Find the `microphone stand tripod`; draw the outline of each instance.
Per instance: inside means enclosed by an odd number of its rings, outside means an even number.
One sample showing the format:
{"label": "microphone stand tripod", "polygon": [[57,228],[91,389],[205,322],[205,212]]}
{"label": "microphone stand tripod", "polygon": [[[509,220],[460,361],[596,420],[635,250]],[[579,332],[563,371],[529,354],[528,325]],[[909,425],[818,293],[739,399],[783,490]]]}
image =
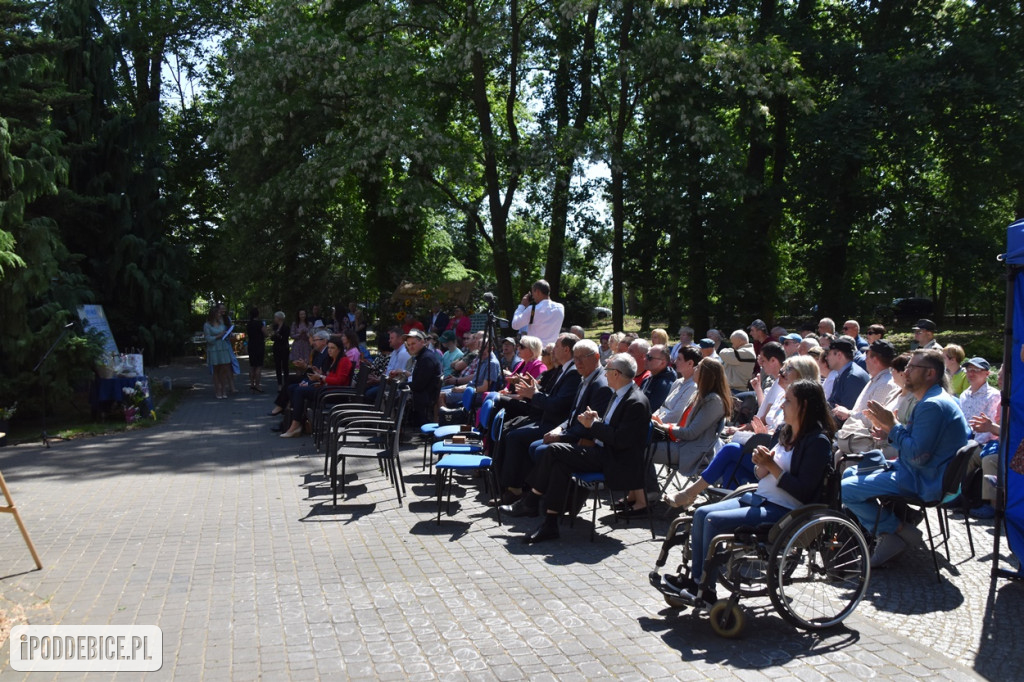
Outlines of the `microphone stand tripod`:
{"label": "microphone stand tripod", "polygon": [[509,324],[508,320],[496,316],[494,309],[495,301],[492,294],[488,294],[484,297],[488,304],[487,313],[487,318],[484,330],[484,337],[480,349],[480,360],[478,361],[476,375],[474,378],[474,386],[480,386],[481,382],[480,378],[482,373],[487,371],[482,358],[484,348],[490,348],[487,360],[487,365],[489,365],[493,353],[498,352],[494,345],[498,337],[497,335],[498,323]]}
{"label": "microphone stand tripod", "polygon": [[[49,441],[51,437],[47,434],[46,421],[47,404],[46,395],[46,382],[40,374],[39,378],[42,392],[42,412],[43,426],[41,434],[42,441],[46,448],[50,448]],[[65,325],[61,334],[47,350],[33,369],[33,373],[37,373],[55,348],[63,340],[74,323],[73,322]]]}

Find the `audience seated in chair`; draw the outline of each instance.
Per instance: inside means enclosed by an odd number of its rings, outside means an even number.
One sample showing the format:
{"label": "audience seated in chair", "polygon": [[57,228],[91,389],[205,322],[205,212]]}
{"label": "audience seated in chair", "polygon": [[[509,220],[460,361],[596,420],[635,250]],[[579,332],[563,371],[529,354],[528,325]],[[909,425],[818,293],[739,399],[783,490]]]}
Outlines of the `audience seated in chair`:
{"label": "audience seated in chair", "polygon": [[292,420],[289,429],[279,437],[290,438],[301,435],[306,418],[306,407],[312,404],[319,389],[325,386],[347,386],[351,384],[353,373],[353,365],[344,353],[342,336],[329,336],[326,347],[330,362],[329,366],[326,371],[314,369],[308,376],[308,380],[296,386],[291,397],[291,412]]}
{"label": "audience seated in chair", "polygon": [[[767,412],[764,420],[756,418],[752,421],[748,432],[727,429],[726,433],[732,435],[732,440],[717,451],[698,479],[684,490],[672,497],[666,497],[665,501],[672,507],[687,508],[693,504],[697,497],[709,487],[716,484],[731,489],[755,481],[752,453],[754,445],[763,442],[773,443],[775,434],[784,424],[784,403],[786,399],[786,389],[796,381],[812,381],[820,384],[817,363],[811,358],[804,355],[787,359],[780,371],[778,382],[783,392]],[[757,434],[757,439],[749,440]]]}
{"label": "audience seated in chair", "polygon": [[970,436],[970,430],[958,404],[943,388],[945,370],[942,353],[936,350],[918,350],[914,352],[906,370],[906,388],[918,398],[911,421],[905,426],[897,422],[896,415],[878,402],[870,402],[866,411],[875,428],[874,437],[885,439],[898,450],[898,459],[885,464],[881,451],[873,451],[868,461],[846,470],[842,480],[842,500],[857,517],[863,527],[877,537],[870,565],[878,567],[897,557],[911,545],[919,544],[923,535],[913,525],[900,519],[888,508],[879,508],[877,497],[885,495],[904,495],[928,502],[936,501],[942,493],[942,477],[949,462]]}
{"label": "audience seated in chair", "polygon": [[538,464],[528,477],[530,488],[516,505],[527,515],[537,514],[541,497],[545,498],[547,507],[542,524],[523,539],[529,544],[559,538],[558,519],[564,508],[574,472],[599,472],[604,474],[608,486],[613,489],[642,489],[644,475],[643,464],[650,418],[650,411],[646,398],[633,381],[636,370],[635,361],[628,354],[616,354],[609,359],[606,371],[608,386],[614,393],[605,410],[585,409],[575,417],[581,429],[574,443],[561,440],[548,445]]}

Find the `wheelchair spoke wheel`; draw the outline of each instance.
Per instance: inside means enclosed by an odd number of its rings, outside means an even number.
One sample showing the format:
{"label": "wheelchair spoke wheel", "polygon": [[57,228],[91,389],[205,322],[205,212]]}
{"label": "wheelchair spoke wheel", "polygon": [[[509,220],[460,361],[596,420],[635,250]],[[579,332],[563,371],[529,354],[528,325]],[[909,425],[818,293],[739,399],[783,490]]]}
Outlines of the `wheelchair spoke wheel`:
{"label": "wheelchair spoke wheel", "polygon": [[768,578],[768,590],[772,603],[783,618],[798,628],[812,630],[829,628],[843,621],[856,607],[866,592],[870,575],[868,546],[858,526],[844,517],[828,514],[810,518],[794,525],[777,538],[773,546]]}
{"label": "wheelchair spoke wheel", "polygon": [[769,562],[755,551],[745,553],[735,553],[720,567],[717,579],[718,583],[731,593],[736,593],[744,597],[761,596],[765,595],[765,587],[769,566]]}
{"label": "wheelchair spoke wheel", "polygon": [[737,604],[733,604],[727,599],[721,599],[712,606],[709,613],[710,623],[714,632],[720,636],[727,638],[736,638],[743,632],[746,626],[746,612]]}

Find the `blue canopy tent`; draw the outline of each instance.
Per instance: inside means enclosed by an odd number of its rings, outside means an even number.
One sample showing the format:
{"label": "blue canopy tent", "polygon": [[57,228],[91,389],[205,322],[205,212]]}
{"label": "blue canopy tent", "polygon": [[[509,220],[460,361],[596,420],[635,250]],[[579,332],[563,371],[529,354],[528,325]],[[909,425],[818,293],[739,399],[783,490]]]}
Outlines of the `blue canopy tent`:
{"label": "blue canopy tent", "polygon": [[[1024,220],[1019,220],[1007,227],[1007,253],[1001,257],[1007,265],[1007,288],[1003,369],[1001,432],[999,451],[999,481],[996,504],[996,527],[993,556],[992,579],[1003,578],[1024,579],[1024,572],[1002,568],[999,550],[1000,537],[1004,532],[1010,551],[1019,558],[1024,556]],[[1021,455],[1016,457],[1019,448]]]}

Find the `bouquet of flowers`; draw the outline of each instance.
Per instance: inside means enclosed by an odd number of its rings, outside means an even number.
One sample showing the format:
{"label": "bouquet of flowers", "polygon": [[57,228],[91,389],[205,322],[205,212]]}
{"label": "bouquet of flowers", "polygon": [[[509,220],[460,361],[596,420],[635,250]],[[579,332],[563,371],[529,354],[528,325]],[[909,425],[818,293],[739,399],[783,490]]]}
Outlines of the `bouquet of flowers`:
{"label": "bouquet of flowers", "polygon": [[[149,395],[148,382],[144,382],[140,380],[136,382],[134,387],[124,387],[122,403],[124,407],[124,413],[126,422],[130,424],[140,419],[145,408]],[[155,419],[155,415],[151,410],[151,414]]]}

